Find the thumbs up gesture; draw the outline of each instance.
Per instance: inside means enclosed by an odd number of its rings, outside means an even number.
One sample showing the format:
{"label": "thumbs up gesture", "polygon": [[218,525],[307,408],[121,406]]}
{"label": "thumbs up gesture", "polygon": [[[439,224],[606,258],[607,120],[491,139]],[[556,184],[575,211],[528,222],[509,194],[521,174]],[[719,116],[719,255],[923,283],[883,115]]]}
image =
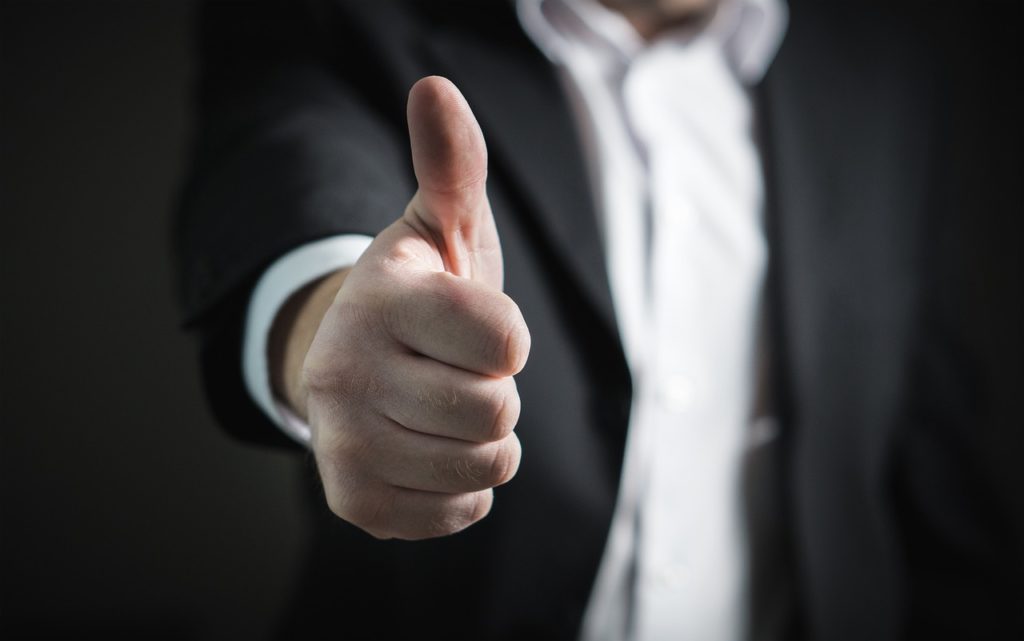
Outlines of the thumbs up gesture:
{"label": "thumbs up gesture", "polygon": [[483,518],[492,507],[492,488],[511,479],[519,466],[520,446],[513,429],[519,416],[519,400],[513,377],[526,363],[531,339],[517,305],[502,292],[502,252],[486,194],[487,154],[481,131],[466,101],[450,81],[430,76],[413,85],[408,100],[409,132],[418,190],[399,219],[379,234],[347,275],[325,311],[286,397],[310,422],[313,449],[329,506],[336,515],[379,538],[419,539],[452,534]]}

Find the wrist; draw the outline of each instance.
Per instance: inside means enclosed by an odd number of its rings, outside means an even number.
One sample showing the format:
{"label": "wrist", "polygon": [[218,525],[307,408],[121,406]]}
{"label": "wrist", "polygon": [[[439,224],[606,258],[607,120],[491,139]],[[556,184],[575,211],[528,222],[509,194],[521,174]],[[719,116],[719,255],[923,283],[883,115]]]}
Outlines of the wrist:
{"label": "wrist", "polygon": [[310,283],[292,295],[280,309],[275,317],[269,336],[267,351],[271,388],[275,396],[284,402],[293,413],[303,420],[307,420],[306,402],[307,392],[302,380],[303,363],[323,318],[350,270],[346,267]]}

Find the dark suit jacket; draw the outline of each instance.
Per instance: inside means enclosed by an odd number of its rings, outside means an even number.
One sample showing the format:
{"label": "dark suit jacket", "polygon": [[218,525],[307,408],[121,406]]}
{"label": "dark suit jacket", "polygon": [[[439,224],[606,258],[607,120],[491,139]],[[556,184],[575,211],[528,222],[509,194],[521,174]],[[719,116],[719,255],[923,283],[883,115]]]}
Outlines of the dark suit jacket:
{"label": "dark suit jacket", "polygon": [[[775,63],[755,94],[767,183],[771,271],[767,302],[773,402],[782,434],[748,466],[754,548],[754,636],[848,638],[1024,636],[1024,510],[1019,409],[1020,345],[1018,172],[1009,152],[1020,149],[1019,114],[1010,98],[1021,82],[1009,4],[961,6],[791,2],[791,27]],[[211,7],[204,11],[198,131],[194,165],[176,224],[185,321],[198,331],[209,400],[224,428],[246,440],[286,444],[246,396],[240,376],[241,322],[253,281],[274,258],[302,243],[337,233],[374,234],[398,217],[414,190],[404,116],[406,92],[421,75],[444,74],[461,88],[480,120],[491,154],[489,194],[505,251],[507,292],[520,304],[533,337],[532,357],[521,377],[523,462],[515,481],[498,489],[492,515],[458,536],[418,543],[379,542],[330,515],[312,489],[310,508],[318,523],[307,576],[285,629],[290,636],[570,638],[576,635],[601,556],[614,504],[631,399],[630,381],[617,333],[591,199],[573,123],[553,71],[522,33],[509,2],[367,2]]]}

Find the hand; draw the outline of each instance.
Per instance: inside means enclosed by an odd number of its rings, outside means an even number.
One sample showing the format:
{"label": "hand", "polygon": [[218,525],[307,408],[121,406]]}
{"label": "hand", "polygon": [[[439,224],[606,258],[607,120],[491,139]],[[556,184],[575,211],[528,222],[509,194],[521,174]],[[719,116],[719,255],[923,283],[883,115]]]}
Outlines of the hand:
{"label": "hand", "polygon": [[[379,234],[355,266],[318,287],[327,292],[341,284],[330,305],[306,304],[291,327],[317,328],[307,352],[301,351],[302,339],[287,339],[283,391],[295,409],[310,421],[313,449],[330,508],[338,516],[379,538],[419,539],[452,534],[487,516],[493,501],[492,488],[511,479],[519,466],[520,446],[513,429],[519,416],[519,400],[513,377],[526,363],[531,339],[517,305],[502,292],[502,262],[500,245],[485,189],[487,162],[485,142],[470,108],[453,84],[437,76],[419,80],[409,93],[408,118],[414,168],[419,187],[401,218]],[[305,354],[301,369],[296,367],[298,352]]]}

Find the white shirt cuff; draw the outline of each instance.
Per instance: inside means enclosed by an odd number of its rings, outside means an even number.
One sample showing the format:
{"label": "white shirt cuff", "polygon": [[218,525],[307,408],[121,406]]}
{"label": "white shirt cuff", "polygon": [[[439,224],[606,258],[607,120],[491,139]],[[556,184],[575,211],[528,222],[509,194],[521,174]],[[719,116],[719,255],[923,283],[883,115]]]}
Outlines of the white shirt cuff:
{"label": "white shirt cuff", "polygon": [[373,240],[370,236],[352,234],[335,236],[312,242],[295,249],[276,260],[261,276],[251,296],[246,314],[242,358],[243,379],[250,396],[271,420],[287,435],[301,444],[308,445],[310,438],[310,427],[274,396],[271,387],[267,351],[270,332],[277,313],[289,298],[307,284],[334,271],[353,265]]}

